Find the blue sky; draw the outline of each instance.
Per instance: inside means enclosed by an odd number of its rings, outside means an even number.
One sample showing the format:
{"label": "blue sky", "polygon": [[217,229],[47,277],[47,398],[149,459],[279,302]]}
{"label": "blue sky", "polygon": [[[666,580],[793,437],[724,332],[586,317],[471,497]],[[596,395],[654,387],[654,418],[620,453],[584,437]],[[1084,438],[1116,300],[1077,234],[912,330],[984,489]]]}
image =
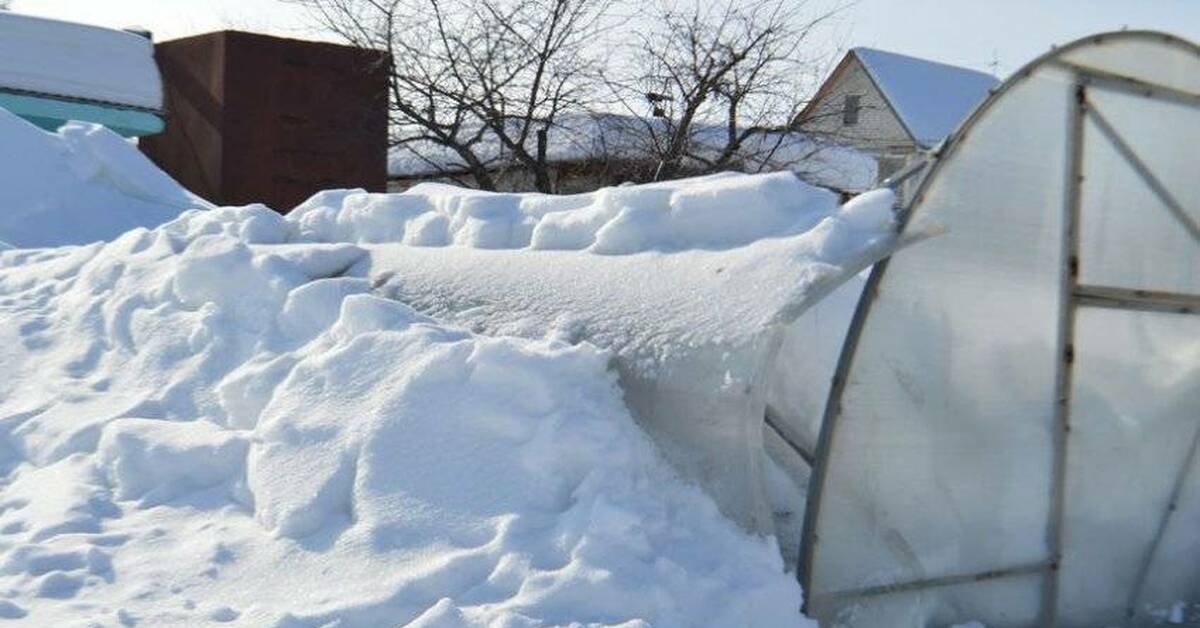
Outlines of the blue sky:
{"label": "blue sky", "polygon": [[[1054,44],[1063,43],[1087,34],[1126,27],[1164,30],[1200,42],[1200,0],[859,0],[850,2],[818,43],[830,48],[860,45],[871,46],[1006,75]],[[14,0],[14,10],[112,26],[142,25],[154,31],[157,39],[168,39],[228,27],[305,37],[316,34],[306,26],[304,10],[277,0]]]}
{"label": "blue sky", "polygon": [[1200,0],[1178,0],[861,0],[848,8],[841,19],[839,36],[849,44],[877,47],[988,71],[992,62],[998,62],[999,74],[1006,75],[1056,44],[1062,44],[1092,33],[1124,28],[1162,30],[1200,42]]}

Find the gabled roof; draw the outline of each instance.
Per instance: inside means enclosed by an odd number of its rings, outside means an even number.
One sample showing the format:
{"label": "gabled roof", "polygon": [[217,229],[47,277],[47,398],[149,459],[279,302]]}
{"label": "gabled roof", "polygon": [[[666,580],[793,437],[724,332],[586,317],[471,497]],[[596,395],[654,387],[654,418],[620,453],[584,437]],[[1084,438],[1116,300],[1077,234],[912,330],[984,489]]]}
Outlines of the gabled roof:
{"label": "gabled roof", "polygon": [[914,139],[921,145],[931,146],[941,141],[987,96],[989,90],[1000,82],[995,77],[985,73],[950,65],[865,47],[856,47],[850,51],[861,63]]}

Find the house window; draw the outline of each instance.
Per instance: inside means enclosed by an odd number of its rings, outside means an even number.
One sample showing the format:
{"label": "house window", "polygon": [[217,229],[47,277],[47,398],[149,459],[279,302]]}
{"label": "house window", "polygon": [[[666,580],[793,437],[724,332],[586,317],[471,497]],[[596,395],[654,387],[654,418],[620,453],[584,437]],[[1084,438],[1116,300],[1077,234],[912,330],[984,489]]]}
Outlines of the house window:
{"label": "house window", "polygon": [[859,119],[859,115],[861,96],[857,95],[848,95],[844,97],[843,116],[843,124],[847,126],[857,125]]}

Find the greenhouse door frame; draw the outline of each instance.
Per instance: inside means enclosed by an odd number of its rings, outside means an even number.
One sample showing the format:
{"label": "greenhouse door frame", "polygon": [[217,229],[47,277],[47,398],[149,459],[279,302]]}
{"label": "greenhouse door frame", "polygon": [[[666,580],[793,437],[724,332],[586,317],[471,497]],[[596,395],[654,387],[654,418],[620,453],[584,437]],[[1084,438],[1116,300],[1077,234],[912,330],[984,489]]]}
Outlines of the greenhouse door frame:
{"label": "greenhouse door frame", "polygon": [[[1063,219],[1056,356],[1053,458],[1048,533],[1048,559],[975,573],[953,574],[818,594],[821,598],[854,599],[1039,573],[1045,574],[1040,626],[1055,626],[1059,602],[1059,564],[1062,559],[1068,444],[1071,427],[1072,386],[1075,361],[1075,321],[1079,308],[1099,308],[1200,316],[1200,295],[1087,284],[1079,282],[1080,219],[1085,168],[1084,149],[1087,142],[1107,142],[1200,248],[1200,227],[1152,170],[1088,97],[1090,91],[1116,92],[1200,110],[1200,95],[1062,61],[1052,53],[1029,65],[1022,75],[1005,83],[963,125],[955,135],[968,133],[974,121],[1004,92],[1030,75],[1033,68],[1044,65],[1070,72],[1068,87],[1075,96],[1064,121],[1067,127],[1065,195],[1062,210]],[[853,316],[831,384],[815,458],[797,573],[805,592],[805,610],[810,608],[818,519],[826,477],[826,467],[842,406],[847,379],[867,317],[889,263],[887,258],[874,266]],[[1141,562],[1125,609],[1133,617],[1146,580],[1200,450],[1200,420],[1181,468],[1175,471],[1169,502],[1160,517],[1150,546]],[[951,136],[926,165],[926,173],[912,198],[897,208],[898,233],[904,231],[912,213],[945,160],[963,138]],[[1090,119],[1099,133],[1087,133],[1086,121]]]}
{"label": "greenhouse door frame", "polygon": [[[1055,376],[1054,450],[1050,539],[1050,560],[1043,604],[1043,625],[1055,626],[1058,607],[1059,564],[1062,559],[1067,465],[1075,359],[1075,326],[1078,310],[1083,307],[1195,315],[1200,313],[1200,295],[1084,284],[1080,282],[1080,219],[1085,175],[1084,150],[1088,141],[1106,141],[1200,247],[1200,227],[1089,97],[1089,90],[1113,91],[1200,109],[1200,96],[1063,62],[1053,64],[1073,72],[1074,105],[1069,109],[1067,187],[1063,212],[1062,267],[1060,271],[1060,302],[1056,353],[1059,357]],[[1177,501],[1194,463],[1200,441],[1200,429],[1197,429],[1181,467],[1176,472],[1168,505],[1161,515],[1150,545],[1140,564],[1126,607],[1127,616],[1133,618],[1149,571],[1176,507]],[[1101,136],[1093,140],[1084,128],[1089,119]]]}

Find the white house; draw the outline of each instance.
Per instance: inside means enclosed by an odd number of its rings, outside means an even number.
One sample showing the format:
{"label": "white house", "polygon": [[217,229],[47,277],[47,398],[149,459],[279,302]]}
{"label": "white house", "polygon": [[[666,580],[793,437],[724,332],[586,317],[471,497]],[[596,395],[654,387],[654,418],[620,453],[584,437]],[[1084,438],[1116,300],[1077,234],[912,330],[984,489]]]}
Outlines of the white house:
{"label": "white house", "polygon": [[934,146],[951,133],[999,81],[988,74],[964,68],[870,48],[858,47],[850,50],[832,72],[796,120],[801,128],[817,136],[830,137],[873,154],[879,159],[879,177],[885,177],[901,167],[914,152]]}

